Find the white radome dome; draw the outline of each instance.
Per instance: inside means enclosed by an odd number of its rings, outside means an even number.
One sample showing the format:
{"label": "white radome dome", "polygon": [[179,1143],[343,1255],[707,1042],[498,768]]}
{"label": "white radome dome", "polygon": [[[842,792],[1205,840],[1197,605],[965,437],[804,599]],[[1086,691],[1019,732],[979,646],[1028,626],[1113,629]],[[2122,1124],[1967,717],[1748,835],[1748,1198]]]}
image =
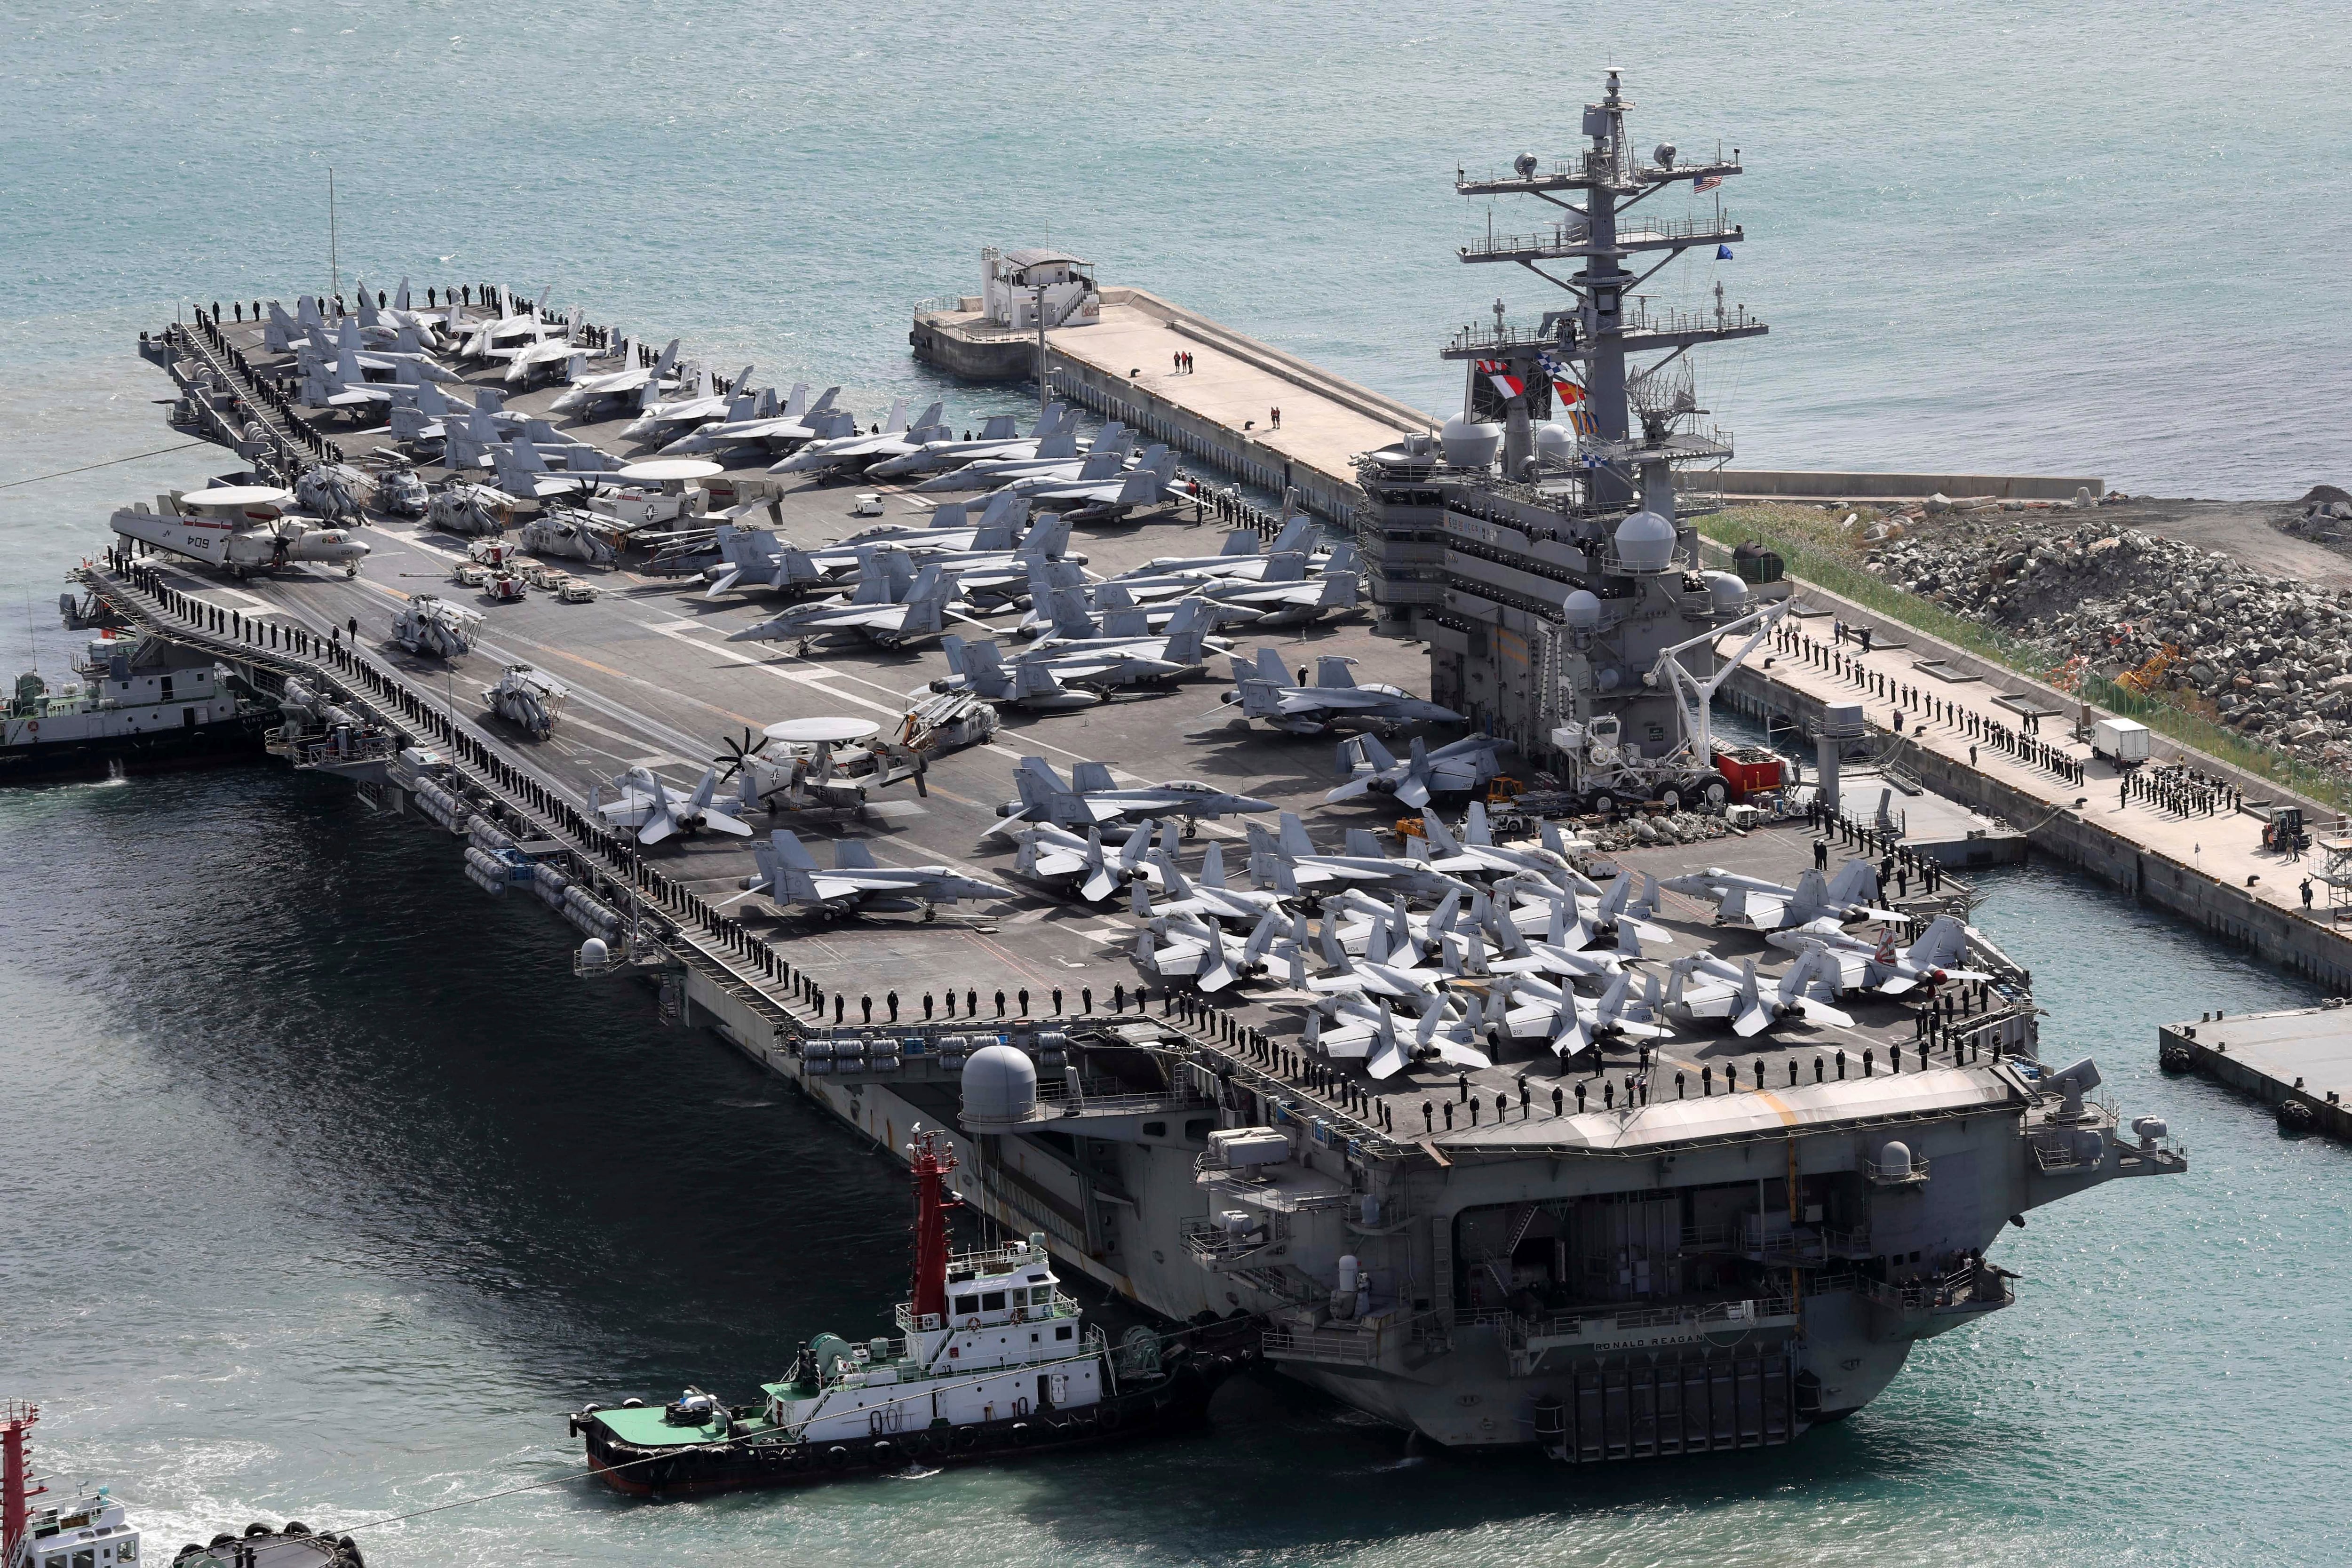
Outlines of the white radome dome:
{"label": "white radome dome", "polygon": [[1602,610],[1600,599],[1588,590],[1580,588],[1570,593],[1563,602],[1563,622],[1570,630],[1590,631],[1597,629],[1601,622]]}
{"label": "white radome dome", "polygon": [[1578,448],[1577,436],[1568,426],[1556,422],[1545,422],[1536,425],[1533,433],[1533,445],[1538,457],[1548,466],[1565,468],[1574,466]]}
{"label": "white radome dome", "polygon": [[1447,465],[1463,468],[1484,468],[1493,463],[1500,448],[1503,437],[1502,426],[1492,423],[1475,423],[1458,415],[1447,420],[1442,429],[1441,439]]}
{"label": "white radome dome", "polygon": [[1717,613],[1730,613],[1742,608],[1748,601],[1750,591],[1746,582],[1735,574],[1720,571],[1709,571],[1705,574],[1713,602],[1713,606]]}
{"label": "white radome dome", "polygon": [[1675,542],[1675,530],[1672,521],[1658,513],[1647,510],[1633,512],[1620,524],[1613,538],[1619,562],[1627,568],[1639,571],[1664,571],[1671,563]]}
{"label": "white radome dome", "polygon": [[970,1055],[961,1070],[961,1119],[965,1125],[1012,1125],[1028,1121],[1036,1106],[1036,1070],[1028,1055],[1008,1045],[992,1044]]}

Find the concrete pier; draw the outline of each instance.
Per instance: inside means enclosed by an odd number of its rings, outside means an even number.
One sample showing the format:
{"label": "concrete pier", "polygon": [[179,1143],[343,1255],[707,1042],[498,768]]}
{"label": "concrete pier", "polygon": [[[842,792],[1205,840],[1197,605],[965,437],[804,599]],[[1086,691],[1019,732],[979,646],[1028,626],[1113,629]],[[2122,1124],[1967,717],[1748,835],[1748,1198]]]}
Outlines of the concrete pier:
{"label": "concrete pier", "polygon": [[2352,1091],[2352,1010],[2335,1003],[2321,1007],[2203,1018],[2162,1026],[2158,1032],[2160,1056],[2168,1068],[2193,1070],[2275,1108],[2295,1103],[2307,1108],[2310,1127],[2339,1139],[2352,1139],[2352,1110],[2344,1100]]}
{"label": "concrete pier", "polygon": [[[2154,762],[2194,767],[2241,793],[2245,808],[2186,817],[2143,798],[2124,799],[2122,774],[2072,735],[2080,700],[1811,584],[1796,584],[1794,592],[1810,614],[1793,619],[1780,640],[1735,675],[1727,688],[1744,710],[1817,731],[1827,705],[1861,703],[1887,770],[2021,830],[2033,847],[2333,989],[2352,994],[2352,940],[2331,918],[2317,857],[2269,850],[2261,839],[2270,806],[2299,804],[2313,828],[2323,833],[2335,813],[2159,735],[2152,738]],[[1982,739],[1987,726],[2015,734],[2027,710],[2050,714],[2031,737],[2082,770],[2081,783]],[[1875,627],[1873,651],[1833,641],[1832,622]],[[2302,897],[2306,875],[2314,881],[2311,906]]]}

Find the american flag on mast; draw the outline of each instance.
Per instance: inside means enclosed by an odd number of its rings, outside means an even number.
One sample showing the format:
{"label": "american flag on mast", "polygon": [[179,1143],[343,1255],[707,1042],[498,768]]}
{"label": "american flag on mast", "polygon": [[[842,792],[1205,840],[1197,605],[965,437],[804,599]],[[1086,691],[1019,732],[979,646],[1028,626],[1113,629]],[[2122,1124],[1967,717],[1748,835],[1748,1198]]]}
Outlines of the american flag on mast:
{"label": "american flag on mast", "polygon": [[1478,372],[1486,374],[1497,393],[1507,399],[1524,395],[1527,388],[1523,378],[1512,374],[1508,361],[1499,360],[1479,360],[1475,362]]}
{"label": "american flag on mast", "polygon": [[1720,187],[1724,183],[1724,175],[1710,175],[1701,177],[1694,181],[1692,188],[1694,194],[1702,194]]}

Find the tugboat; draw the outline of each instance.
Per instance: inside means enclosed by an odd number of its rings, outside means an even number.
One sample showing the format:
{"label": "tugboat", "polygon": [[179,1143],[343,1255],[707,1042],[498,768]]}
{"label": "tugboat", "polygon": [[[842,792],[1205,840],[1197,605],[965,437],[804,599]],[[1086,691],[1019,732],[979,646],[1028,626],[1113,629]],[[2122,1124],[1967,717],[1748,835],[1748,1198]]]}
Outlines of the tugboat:
{"label": "tugboat", "polygon": [[37,671],[21,674],[0,707],[0,782],[68,774],[105,774],[111,768],[145,770],[260,753],[268,710],[232,691],[227,669],[209,658],[144,634],[134,640],[107,637],[92,642],[75,668],[81,679],[65,681],[55,690]]}
{"label": "tugboat", "polygon": [[1099,1329],[1082,1324],[1079,1307],[1060,1290],[1042,1232],[996,1250],[948,1252],[946,1178],[955,1161],[938,1134],[918,1129],[911,1150],[916,1213],[912,1298],[896,1308],[897,1334],[854,1342],[826,1332],[803,1344],[786,1376],[763,1387],[761,1403],[733,1406],[693,1386],[667,1405],[588,1406],[569,1417],[569,1431],[584,1437],[590,1470],[629,1495],[672,1495],[811,1481],[922,1465],[984,1462],[1154,1436],[1202,1423],[1213,1390],[1255,1352],[1252,1323],[1213,1324],[1165,1336],[1136,1326],[1113,1348]]}
{"label": "tugboat", "polygon": [[[72,1501],[34,1510],[31,1500],[47,1494],[47,1488],[30,1476],[26,1435],[39,1418],[38,1405],[12,1400],[0,1406],[0,1568],[139,1568],[142,1558],[142,1532],[128,1523],[126,1508],[104,1486]],[[176,1568],[364,1568],[360,1548],[349,1536],[319,1535],[296,1520],[278,1529],[255,1521],[242,1534],[220,1533],[208,1545],[190,1542],[173,1560]]]}

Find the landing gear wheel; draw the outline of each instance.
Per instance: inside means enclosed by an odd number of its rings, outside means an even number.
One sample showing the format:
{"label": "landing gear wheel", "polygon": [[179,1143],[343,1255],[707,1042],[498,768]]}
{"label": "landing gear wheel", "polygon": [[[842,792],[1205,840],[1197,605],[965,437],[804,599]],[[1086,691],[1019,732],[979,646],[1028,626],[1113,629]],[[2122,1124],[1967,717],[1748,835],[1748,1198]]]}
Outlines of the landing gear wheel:
{"label": "landing gear wheel", "polygon": [[1708,809],[1719,809],[1728,802],[1730,791],[1728,782],[1718,773],[1709,773],[1699,775],[1693,783],[1693,791],[1698,804]]}
{"label": "landing gear wheel", "polygon": [[1586,803],[1591,813],[1604,816],[1613,815],[1618,804],[1612,791],[1604,789],[1593,792],[1588,798]]}
{"label": "landing gear wheel", "polygon": [[1663,805],[1670,812],[1681,811],[1684,801],[1684,794],[1680,784],[1670,782],[1658,787],[1654,796],[1655,802]]}

